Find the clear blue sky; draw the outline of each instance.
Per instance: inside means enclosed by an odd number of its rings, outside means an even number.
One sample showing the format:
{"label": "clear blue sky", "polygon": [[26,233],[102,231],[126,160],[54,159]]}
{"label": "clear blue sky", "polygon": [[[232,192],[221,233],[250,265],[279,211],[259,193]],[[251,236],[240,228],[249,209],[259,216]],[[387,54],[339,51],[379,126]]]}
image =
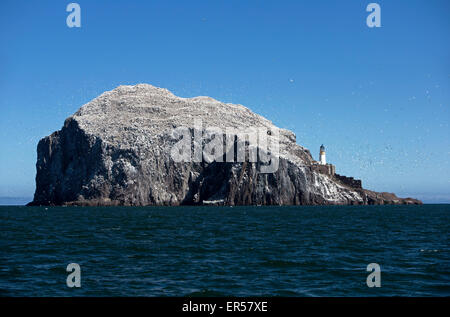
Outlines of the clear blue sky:
{"label": "clear blue sky", "polygon": [[225,102],[239,103],[272,120],[276,125],[293,130],[296,134],[298,143],[309,148],[317,160],[319,145],[325,143],[328,161],[335,164],[338,173],[361,178],[366,188],[422,198],[426,201],[450,202],[450,130],[449,126],[450,76],[450,1],[416,0],[377,1],[381,6],[381,28],[367,28],[365,7],[372,1],[297,0],[293,1],[234,0],[172,1],[78,0],[82,13],[82,28],[66,27],[66,5],[72,1],[37,1],[1,0],[0,8],[0,196],[31,197],[34,191],[36,146],[39,139],[61,128],[64,120],[82,105],[103,92],[122,84],[148,83],[168,89],[180,96],[208,95]]}

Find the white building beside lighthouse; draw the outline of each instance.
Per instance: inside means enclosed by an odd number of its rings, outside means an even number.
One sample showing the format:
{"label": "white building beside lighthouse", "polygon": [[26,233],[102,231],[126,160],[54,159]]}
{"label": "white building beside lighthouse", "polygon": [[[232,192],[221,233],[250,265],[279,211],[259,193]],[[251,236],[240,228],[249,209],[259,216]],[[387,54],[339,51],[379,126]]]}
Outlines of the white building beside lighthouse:
{"label": "white building beside lighthouse", "polygon": [[323,144],[322,144],[320,148],[319,159],[319,161],[321,165],[325,165],[327,164],[326,161],[326,157],[325,148]]}

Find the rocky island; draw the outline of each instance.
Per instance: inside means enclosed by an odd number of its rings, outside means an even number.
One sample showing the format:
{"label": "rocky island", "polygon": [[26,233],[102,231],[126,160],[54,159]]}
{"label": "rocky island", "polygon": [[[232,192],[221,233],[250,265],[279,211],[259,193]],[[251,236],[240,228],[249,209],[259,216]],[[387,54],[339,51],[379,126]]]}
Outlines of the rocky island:
{"label": "rocky island", "polygon": [[[422,204],[419,200],[408,198],[399,198],[390,193],[380,193],[363,189],[359,180],[337,174],[333,165],[315,161],[309,150],[297,144],[294,133],[274,126],[269,120],[252,112],[242,105],[223,103],[208,97],[181,98],[164,89],[145,84],[132,86],[121,86],[111,91],[106,92],[80,108],[75,114],[66,119],[63,128],[40,140],[37,149],[37,162],[36,189],[33,201],[28,205],[77,205],[100,206],[116,205],[135,206],[158,205],[174,206],[179,205],[334,205],[354,204]],[[180,142],[179,127],[186,127],[192,137],[189,141],[189,152],[221,139],[211,134],[209,127],[225,131],[232,129],[239,131],[253,127],[267,131],[268,142],[277,142],[276,168],[271,172],[262,172],[263,163],[250,160],[250,154],[240,161],[233,150],[242,143],[247,151],[255,150],[260,153],[261,148],[237,137],[229,138],[224,134],[223,139],[232,140],[224,148],[223,152],[212,151],[213,159],[204,153],[196,154],[197,160],[186,160],[174,159],[174,150]],[[268,154],[272,163],[275,156],[269,149]],[[231,152],[232,161],[224,159]]]}

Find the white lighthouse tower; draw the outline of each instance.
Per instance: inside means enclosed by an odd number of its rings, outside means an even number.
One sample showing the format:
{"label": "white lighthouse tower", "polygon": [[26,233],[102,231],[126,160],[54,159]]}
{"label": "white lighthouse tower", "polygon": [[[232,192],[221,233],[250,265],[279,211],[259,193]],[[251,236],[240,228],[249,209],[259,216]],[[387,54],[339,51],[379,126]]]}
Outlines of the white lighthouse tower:
{"label": "white lighthouse tower", "polygon": [[326,165],[326,159],[325,148],[323,144],[322,144],[320,148],[319,160],[321,165]]}

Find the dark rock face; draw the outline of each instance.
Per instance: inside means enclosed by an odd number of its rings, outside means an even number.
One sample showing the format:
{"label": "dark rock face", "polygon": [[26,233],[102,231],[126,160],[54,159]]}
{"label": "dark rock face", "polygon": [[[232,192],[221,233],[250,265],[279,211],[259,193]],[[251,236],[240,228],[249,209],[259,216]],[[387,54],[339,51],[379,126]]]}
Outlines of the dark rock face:
{"label": "dark rock face", "polygon": [[423,203],[419,200],[412,198],[398,198],[395,194],[391,193],[383,192],[380,193],[368,190],[363,190],[365,195],[367,204],[383,205],[386,204],[421,204]]}
{"label": "dark rock face", "polygon": [[[181,98],[175,96],[166,90],[148,85],[121,86],[96,98],[66,120],[62,129],[41,140],[38,145],[36,191],[31,205],[126,205],[133,206],[199,204],[250,205],[281,205],[382,204],[418,204],[422,202],[411,198],[401,199],[392,194],[374,192],[340,183],[335,178],[313,171],[310,167],[313,161],[309,151],[295,143],[295,136],[292,132],[275,127],[271,122],[240,105],[224,104],[207,97]],[[258,162],[221,162],[217,160],[209,163],[204,160],[197,162],[175,162],[170,153],[178,139],[173,134],[173,129],[182,126],[191,127],[193,121],[200,118],[209,125],[225,129],[231,127],[236,128],[254,126],[280,131],[280,147],[279,166],[275,173],[259,173]]]}
{"label": "dark rock face", "polygon": [[362,184],[361,180],[357,180],[352,177],[348,177],[337,174],[335,174],[334,177],[339,181],[345,185],[349,186],[349,187],[357,189],[357,188],[362,189]]}
{"label": "dark rock face", "polygon": [[67,120],[62,130],[55,132],[51,135],[41,140],[38,145],[38,154],[36,182],[37,188],[35,193],[34,202],[44,205],[61,205],[77,197],[82,190],[85,180],[102,171],[101,164],[101,157],[102,153],[101,140],[91,136],[86,135],[83,130],[79,129],[77,122],[73,120]]}

